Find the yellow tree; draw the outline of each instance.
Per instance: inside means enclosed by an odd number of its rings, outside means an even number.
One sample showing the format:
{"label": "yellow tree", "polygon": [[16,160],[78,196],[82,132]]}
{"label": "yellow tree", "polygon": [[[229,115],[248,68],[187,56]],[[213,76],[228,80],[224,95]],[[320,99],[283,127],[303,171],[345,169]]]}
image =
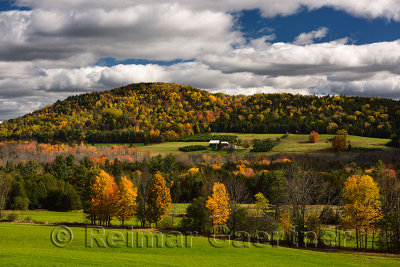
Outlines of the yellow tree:
{"label": "yellow tree", "polygon": [[137,204],[136,202],[137,194],[137,189],[130,180],[125,177],[122,177],[120,182],[119,185],[116,216],[121,222],[123,227],[125,221],[129,220],[131,217],[135,215],[136,208]]}
{"label": "yellow tree", "polygon": [[376,183],[370,175],[352,175],[345,181],[342,194],[347,202],[344,211],[342,222],[343,226],[349,229],[356,229],[356,236],[357,248],[359,247],[360,239],[360,232],[363,228],[365,231],[365,246],[367,243],[367,230],[372,227],[382,218],[381,209],[381,203],[379,199],[380,198],[379,189]]}
{"label": "yellow tree", "polygon": [[290,214],[286,211],[282,213],[281,213],[278,220],[281,227],[284,235],[287,241],[289,241],[292,233],[291,220]]}
{"label": "yellow tree", "polygon": [[91,202],[91,212],[97,220],[99,220],[100,224],[110,224],[112,217],[116,215],[117,208],[118,194],[118,187],[114,180],[115,179],[104,171],[102,169],[96,177],[93,186],[93,190]]}
{"label": "yellow tree", "polygon": [[221,225],[225,225],[230,213],[229,204],[229,197],[226,191],[225,185],[217,182],[218,183],[214,183],[213,189],[213,193],[211,197],[209,196],[207,201],[206,203],[206,207],[210,213],[210,215],[214,227]]}
{"label": "yellow tree", "polygon": [[259,211],[265,214],[267,214],[268,210],[269,210],[270,206],[268,199],[260,192],[254,196],[256,200],[255,204],[257,211]]}
{"label": "yellow tree", "polygon": [[158,222],[165,216],[170,208],[171,200],[170,189],[166,186],[166,182],[163,176],[158,172],[153,176],[149,188],[148,196],[146,202],[147,204],[145,213],[147,220],[151,223],[155,223],[157,228]]}

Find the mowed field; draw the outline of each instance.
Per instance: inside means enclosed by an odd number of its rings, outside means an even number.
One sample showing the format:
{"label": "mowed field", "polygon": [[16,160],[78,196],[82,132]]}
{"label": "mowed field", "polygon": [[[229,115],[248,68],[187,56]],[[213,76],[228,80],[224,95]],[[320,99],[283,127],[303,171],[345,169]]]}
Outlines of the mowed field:
{"label": "mowed field", "polygon": [[[16,220],[17,223],[32,223],[42,225],[72,225],[74,226],[87,225],[91,224],[86,218],[85,214],[81,211],[77,211],[59,212],[43,210],[19,211],[3,211],[4,219],[11,213],[17,214],[18,216]],[[172,206],[170,212],[158,225],[165,227],[179,229],[181,221],[181,217],[174,217],[172,220],[172,213],[179,214],[185,213],[188,204],[184,203],[175,204],[176,206],[174,213]],[[348,248],[356,248],[355,237],[354,230],[348,237],[349,231],[346,231],[347,237],[345,235],[345,231],[341,230],[338,238],[340,238],[340,246]],[[328,226],[322,227],[325,231],[324,240],[333,247],[334,247],[335,242],[339,242],[339,239],[335,239],[335,232],[334,228]],[[134,217],[125,223],[125,225],[129,225],[136,229],[140,228],[140,222]],[[111,227],[121,227],[121,222],[114,219],[111,223]],[[249,208],[252,205],[243,204],[243,207]],[[369,239],[370,241],[373,235],[369,235]],[[25,219],[30,216],[30,221]],[[371,249],[371,243],[367,246]],[[276,242],[276,235],[274,239]]]}
{"label": "mowed field", "polygon": [[[81,211],[74,211],[62,212],[42,210],[16,211],[7,210],[3,212],[3,216],[6,217],[11,213],[15,213],[18,217],[18,221],[24,221],[26,217],[30,217],[32,221],[45,224],[60,223],[78,224],[91,223],[86,219],[86,215]],[[169,213],[168,220],[171,221],[170,216],[173,214],[182,214],[186,212],[186,209],[189,204],[183,203],[175,203],[177,204],[172,204]],[[130,220],[124,223],[127,225],[131,225],[138,226],[139,224],[135,217]],[[174,218],[174,225],[178,224],[181,218]],[[121,222],[113,220],[112,224],[117,226],[121,224],[119,223]]]}
{"label": "mowed field", "polygon": [[[135,242],[129,243],[117,242],[113,248],[106,242],[106,247],[99,247],[93,240],[93,247],[88,246],[91,236],[85,238],[85,228],[79,227],[70,227],[74,239],[68,246],[60,248],[55,246],[51,241],[51,233],[56,226],[42,226],[27,224],[0,223],[0,265],[5,266],[400,266],[400,258],[393,256],[344,252],[326,252],[266,246],[256,247],[252,245],[248,248],[236,247],[227,243],[219,248],[212,247],[207,237],[194,237],[191,243],[185,241],[183,247],[167,246],[160,242],[158,247],[150,247],[145,244],[143,248],[137,246]],[[121,232],[124,236],[128,236],[128,230],[113,230]],[[111,234],[111,230],[106,230],[105,240]],[[140,240],[136,236],[136,231],[130,232],[135,239]],[[61,240],[67,237],[61,236]]]}
{"label": "mowed field", "polygon": [[[309,135],[303,134],[291,134],[269,152],[260,154],[272,155],[273,154],[322,153],[333,153],[331,143],[329,140],[333,138],[335,135],[321,134],[319,142],[314,144],[308,142]],[[143,144],[134,144],[135,147],[136,145],[143,154],[150,149],[153,155],[161,154],[163,155],[171,153],[172,154],[181,154],[185,152],[179,151],[179,147],[191,145],[203,145],[208,146],[208,142],[165,142],[167,143],[156,144],[152,144],[144,146]],[[365,137],[355,136],[349,135],[348,138],[353,148],[364,148],[386,150],[393,150],[396,148],[392,148],[385,145],[391,140],[389,139],[385,139]],[[269,138],[273,140],[283,136],[283,134],[245,134],[223,133],[215,133],[219,134],[237,135],[242,141],[257,139],[267,139]],[[228,155],[231,152],[223,151],[217,151],[210,149],[209,150],[190,152],[186,152],[186,154],[224,154]],[[243,154],[248,153],[250,149],[241,150],[241,146],[235,153]],[[104,144],[99,144],[96,146],[100,146]]]}

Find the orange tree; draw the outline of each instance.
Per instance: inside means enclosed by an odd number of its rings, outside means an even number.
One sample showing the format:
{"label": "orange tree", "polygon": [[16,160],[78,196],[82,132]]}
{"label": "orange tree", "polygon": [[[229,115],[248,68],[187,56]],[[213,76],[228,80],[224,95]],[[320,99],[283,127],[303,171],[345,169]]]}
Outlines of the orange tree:
{"label": "orange tree", "polygon": [[137,188],[135,187],[134,186],[132,182],[125,177],[122,177],[119,186],[117,205],[116,217],[121,221],[123,227],[125,221],[129,220],[131,217],[135,215],[136,206],[137,206],[136,200],[137,196]]}
{"label": "orange tree", "polygon": [[347,202],[344,209],[342,224],[347,229],[356,229],[356,238],[357,248],[359,248],[360,241],[360,232],[363,228],[365,231],[365,247],[367,243],[367,230],[375,226],[376,223],[382,218],[381,211],[381,206],[379,189],[376,183],[370,175],[352,175],[345,181],[342,193],[344,198]]}
{"label": "orange tree", "polygon": [[157,228],[158,222],[165,216],[170,208],[171,200],[170,189],[166,186],[166,182],[163,176],[158,172],[153,176],[149,188],[148,196],[146,200],[147,204],[145,213],[147,220],[151,223],[155,223]]}
{"label": "orange tree", "polygon": [[336,132],[336,136],[333,138],[332,142],[332,146],[335,151],[341,151],[345,149],[346,148],[347,138],[348,134],[346,130],[339,130]]}
{"label": "orange tree", "polygon": [[309,142],[312,143],[317,143],[319,140],[319,136],[318,132],[314,131],[312,131],[309,136]]}
{"label": "orange tree", "polygon": [[117,210],[118,192],[118,187],[114,180],[115,179],[104,171],[102,169],[96,177],[93,186],[93,191],[92,195],[90,213],[95,219],[99,220],[100,224],[104,225],[105,224],[109,225],[113,216],[115,216]]}
{"label": "orange tree", "polygon": [[218,183],[214,183],[213,189],[213,193],[211,197],[209,196],[206,203],[206,207],[210,213],[210,217],[211,217],[214,228],[220,225],[225,225],[230,213],[229,204],[229,197],[226,191],[225,185],[217,182]]}

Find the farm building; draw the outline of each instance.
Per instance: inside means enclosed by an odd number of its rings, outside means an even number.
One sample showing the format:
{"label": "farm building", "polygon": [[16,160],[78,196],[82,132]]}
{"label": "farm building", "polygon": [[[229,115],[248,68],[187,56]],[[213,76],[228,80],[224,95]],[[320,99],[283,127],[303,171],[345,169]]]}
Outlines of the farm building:
{"label": "farm building", "polygon": [[231,148],[236,149],[236,146],[231,144],[230,143],[226,141],[214,140],[210,140],[209,143],[209,147],[211,147],[215,149],[222,148],[226,148],[224,149]]}
{"label": "farm building", "polygon": [[220,143],[221,147],[228,147],[229,146],[229,142],[223,141]]}
{"label": "farm building", "polygon": [[220,140],[210,140],[209,143],[209,147],[211,147],[217,149],[220,144]]}

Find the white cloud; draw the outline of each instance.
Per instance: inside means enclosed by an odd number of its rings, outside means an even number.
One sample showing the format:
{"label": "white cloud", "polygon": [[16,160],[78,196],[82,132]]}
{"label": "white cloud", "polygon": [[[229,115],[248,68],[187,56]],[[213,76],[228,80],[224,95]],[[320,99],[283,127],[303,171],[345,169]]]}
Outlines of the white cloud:
{"label": "white cloud", "polygon": [[232,31],[233,17],[222,12],[204,10],[195,11],[176,4],[148,5],[145,4],[126,8],[107,10],[95,7],[90,9],[76,10],[57,9],[53,10],[35,9],[31,11],[0,12],[0,31],[4,34],[0,38],[0,60],[54,60],[77,59],[77,55],[81,55],[86,59],[85,64],[94,63],[98,58],[107,57],[113,57],[118,59],[135,58],[142,58],[158,60],[191,59],[205,53],[220,53],[228,49],[232,44],[242,41],[241,36],[238,32]]}
{"label": "white cloud", "polygon": [[[31,6],[34,10],[0,12],[0,121],[23,114],[73,94],[96,90],[103,90],[137,82],[176,82],[214,91],[236,94],[249,94],[257,92],[323,93],[377,96],[400,98],[400,41],[386,42],[364,45],[348,45],[349,39],[344,38],[315,45],[314,41],[326,37],[328,29],[322,28],[306,33],[302,33],[291,43],[270,43],[277,38],[267,26],[261,32],[265,35],[246,44],[241,33],[234,29],[235,17],[229,12],[259,8],[264,16],[288,15],[296,13],[302,8],[315,9],[327,6],[366,18],[383,18],[400,21],[400,2],[396,0],[377,0],[372,2],[368,0],[284,0],[212,1],[178,0],[172,3],[164,0],[146,1],[134,0],[18,0],[19,4]],[[93,66],[100,58],[113,57],[118,59],[137,58],[157,60],[193,59],[193,62],[180,63],[169,66],[153,64],[141,65]]]}
{"label": "white cloud", "polygon": [[320,39],[324,38],[327,34],[328,32],[328,28],[324,27],[322,27],[318,29],[307,33],[302,33],[298,36],[295,39],[293,43],[297,45],[306,45],[313,44],[315,39]]}
{"label": "white cloud", "polygon": [[[386,18],[392,20],[400,21],[400,2],[397,0],[301,0],[249,0],[245,1],[229,0],[222,1],[208,0],[175,0],[174,2],[193,10],[207,10],[227,12],[238,11],[245,9],[260,9],[264,16],[272,17],[278,15],[290,15],[296,13],[303,7],[310,9],[316,9],[327,6],[347,12],[353,15],[368,18]],[[77,10],[90,9],[95,6],[103,9],[110,10],[117,8],[125,8],[142,4],[150,4],[148,0],[71,0],[16,0],[21,5],[44,9],[75,9]],[[151,0],[152,5],[171,3],[171,1],[165,0]]]}
{"label": "white cloud", "polygon": [[212,67],[228,73],[241,72],[251,72],[260,75],[280,75],[291,76],[317,74],[321,74],[344,71],[365,73],[370,72],[388,71],[394,74],[399,74],[400,67],[400,41],[375,43],[364,45],[347,45],[340,42],[335,42],[314,44],[306,46],[302,46],[286,43],[278,43],[270,44],[265,42],[261,45],[255,41],[259,46],[247,45],[232,50],[228,53],[223,55],[208,55],[202,58],[204,62]]}

